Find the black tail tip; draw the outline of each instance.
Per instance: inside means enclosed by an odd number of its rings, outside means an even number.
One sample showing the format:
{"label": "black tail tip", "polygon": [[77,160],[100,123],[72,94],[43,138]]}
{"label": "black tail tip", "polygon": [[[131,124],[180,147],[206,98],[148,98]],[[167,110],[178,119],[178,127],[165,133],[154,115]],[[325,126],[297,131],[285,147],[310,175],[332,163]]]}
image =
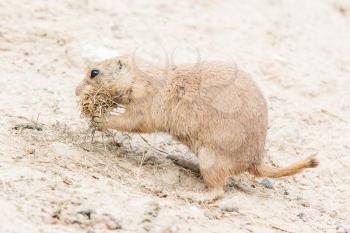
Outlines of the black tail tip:
{"label": "black tail tip", "polygon": [[310,158],[309,156],[307,163],[309,168],[313,168],[318,166],[319,165],[319,161],[315,156],[311,156]]}

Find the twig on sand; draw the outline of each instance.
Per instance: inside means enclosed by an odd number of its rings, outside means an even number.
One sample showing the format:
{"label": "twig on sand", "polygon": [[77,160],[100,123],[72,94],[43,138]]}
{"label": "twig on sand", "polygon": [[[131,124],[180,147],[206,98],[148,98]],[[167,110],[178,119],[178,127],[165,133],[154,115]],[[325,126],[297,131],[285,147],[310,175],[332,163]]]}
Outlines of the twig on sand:
{"label": "twig on sand", "polygon": [[286,230],[274,225],[270,224],[270,226],[274,229],[276,229],[280,231],[289,233],[293,233],[293,232]]}
{"label": "twig on sand", "polygon": [[20,130],[21,131],[25,129],[29,129],[33,130],[42,131],[43,129],[43,125],[39,123],[39,120],[40,112],[37,116],[36,120],[31,119],[29,123],[17,124],[11,129],[18,130]]}
{"label": "twig on sand", "polygon": [[139,134],[139,136],[149,147],[157,152],[159,152],[167,156],[170,155],[168,152],[161,150],[157,148],[156,148],[149,143],[148,140]]}
{"label": "twig on sand", "polygon": [[141,173],[142,171],[142,167],[144,163],[146,157],[144,152],[143,154],[140,162],[140,164],[137,170],[136,181],[137,179],[136,184],[136,186],[139,186]]}
{"label": "twig on sand", "polygon": [[157,152],[159,152],[167,156],[165,158],[170,160],[175,164],[186,169],[191,171],[195,173],[199,173],[200,172],[199,167],[198,165],[190,161],[184,159],[180,156],[174,155],[172,155],[167,152],[154,147],[155,146],[151,145],[147,139],[140,135],[138,136],[153,150]]}
{"label": "twig on sand", "polygon": [[169,155],[165,158],[172,160],[174,163],[175,164],[191,171],[195,173],[200,173],[200,170],[198,165],[190,161],[184,159],[179,156],[173,155]]}

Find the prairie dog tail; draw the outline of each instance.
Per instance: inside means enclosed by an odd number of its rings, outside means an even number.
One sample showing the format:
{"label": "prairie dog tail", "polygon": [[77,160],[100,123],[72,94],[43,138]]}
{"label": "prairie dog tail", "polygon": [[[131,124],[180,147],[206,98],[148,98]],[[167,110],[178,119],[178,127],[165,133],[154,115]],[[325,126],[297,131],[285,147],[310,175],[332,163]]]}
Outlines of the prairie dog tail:
{"label": "prairie dog tail", "polygon": [[313,168],[319,166],[319,161],[313,156],[311,156],[303,160],[283,168],[278,168],[267,165],[262,164],[256,167],[253,167],[249,169],[249,173],[250,173],[258,177],[264,177],[277,178],[286,176],[290,176],[301,172],[302,171],[306,168]]}

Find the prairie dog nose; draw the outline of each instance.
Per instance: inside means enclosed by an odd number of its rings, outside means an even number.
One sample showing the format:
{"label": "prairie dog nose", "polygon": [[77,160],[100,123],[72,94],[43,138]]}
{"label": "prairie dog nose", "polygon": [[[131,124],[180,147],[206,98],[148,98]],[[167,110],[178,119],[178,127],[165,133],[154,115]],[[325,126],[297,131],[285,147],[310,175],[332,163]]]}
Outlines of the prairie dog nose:
{"label": "prairie dog nose", "polygon": [[76,96],[79,96],[85,87],[87,85],[83,83],[80,83],[76,88],[75,92]]}

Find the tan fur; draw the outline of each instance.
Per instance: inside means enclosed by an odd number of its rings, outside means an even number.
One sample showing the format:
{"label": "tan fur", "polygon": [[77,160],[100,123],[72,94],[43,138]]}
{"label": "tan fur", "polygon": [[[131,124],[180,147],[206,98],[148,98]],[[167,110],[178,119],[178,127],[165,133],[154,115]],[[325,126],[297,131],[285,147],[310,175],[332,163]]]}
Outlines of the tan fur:
{"label": "tan fur", "polygon": [[[275,168],[262,164],[267,128],[267,104],[260,90],[255,83],[247,74],[233,66],[219,62],[212,62],[168,67],[164,69],[148,65],[142,61],[126,56],[107,60],[92,66],[87,70],[87,75],[75,91],[78,96],[84,88],[90,85],[101,85],[110,89],[112,94],[116,96],[117,102],[126,106],[126,112],[118,116],[112,116],[100,124],[105,128],[110,128],[122,131],[143,133],[164,132],[170,134],[176,139],[189,147],[199,158],[200,171],[207,186],[213,190],[222,190],[225,183],[226,178],[247,171],[256,176],[279,177],[293,175],[300,172],[305,168],[315,167],[319,164],[316,158],[309,158],[285,168]],[[99,69],[101,74],[92,80],[89,75],[92,69]]]}

